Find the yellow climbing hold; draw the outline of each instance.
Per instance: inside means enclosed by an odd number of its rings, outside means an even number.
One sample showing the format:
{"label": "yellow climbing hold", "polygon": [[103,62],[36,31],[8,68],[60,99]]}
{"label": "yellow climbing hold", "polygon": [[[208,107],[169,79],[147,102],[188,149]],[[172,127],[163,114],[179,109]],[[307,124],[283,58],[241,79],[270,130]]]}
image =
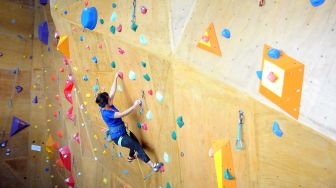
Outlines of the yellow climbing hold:
{"label": "yellow climbing hold", "polygon": [[42,109],[43,108],[42,105],[39,105],[39,109]]}
{"label": "yellow climbing hold", "polygon": [[33,85],[34,90],[36,87],[36,85]]}
{"label": "yellow climbing hold", "polygon": [[50,129],[47,129],[48,132],[50,132]]}
{"label": "yellow climbing hold", "polygon": [[107,154],[106,150],[103,150],[103,154],[106,155]]}
{"label": "yellow climbing hold", "polygon": [[96,152],[97,152],[97,148],[94,148],[93,151]]}
{"label": "yellow climbing hold", "polygon": [[52,178],[54,178],[54,175],[49,176]]}
{"label": "yellow climbing hold", "polygon": [[86,111],[83,113],[87,114],[89,112]]}
{"label": "yellow climbing hold", "polygon": [[97,141],[98,137],[95,133],[94,137]]}
{"label": "yellow climbing hold", "polygon": [[51,108],[52,106],[52,104],[49,104],[48,107]]}
{"label": "yellow climbing hold", "polygon": [[33,127],[37,129],[39,127],[36,125]]}
{"label": "yellow climbing hold", "polygon": [[58,4],[55,4],[54,7],[55,10],[59,9],[58,8]]}
{"label": "yellow climbing hold", "polygon": [[48,119],[47,122],[50,122],[52,120]]}
{"label": "yellow climbing hold", "polygon": [[86,107],[88,103],[85,101],[84,100],[84,104]]}
{"label": "yellow climbing hold", "polygon": [[108,183],[107,178],[103,178],[103,183],[106,184]]}
{"label": "yellow climbing hold", "polygon": [[91,96],[90,92],[89,94],[88,92],[86,95],[87,98],[90,98]]}
{"label": "yellow climbing hold", "polygon": [[49,157],[47,155],[46,160],[49,160]]}

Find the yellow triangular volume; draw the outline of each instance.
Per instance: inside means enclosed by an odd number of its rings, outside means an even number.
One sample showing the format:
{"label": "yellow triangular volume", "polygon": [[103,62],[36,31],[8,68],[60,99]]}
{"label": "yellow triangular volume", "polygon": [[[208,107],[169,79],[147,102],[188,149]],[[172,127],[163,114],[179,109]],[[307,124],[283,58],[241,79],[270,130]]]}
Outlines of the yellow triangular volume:
{"label": "yellow triangular volume", "polygon": [[48,153],[52,153],[52,152],[54,141],[51,135],[50,134],[46,143],[46,150]]}
{"label": "yellow triangular volume", "polygon": [[57,45],[57,50],[61,52],[65,57],[69,59],[70,57],[69,45],[69,41],[68,36],[61,36],[59,41]]}
{"label": "yellow triangular volume", "polygon": [[201,38],[196,46],[202,49],[215,54],[215,55],[222,56],[219,44],[217,38],[215,30],[213,23],[211,23],[208,27],[206,31]]}
{"label": "yellow triangular volume", "polygon": [[223,180],[222,176],[223,172],[222,157],[222,151],[221,149],[217,151],[216,151],[214,155],[215,164],[217,179],[218,188],[222,188],[223,186]]}

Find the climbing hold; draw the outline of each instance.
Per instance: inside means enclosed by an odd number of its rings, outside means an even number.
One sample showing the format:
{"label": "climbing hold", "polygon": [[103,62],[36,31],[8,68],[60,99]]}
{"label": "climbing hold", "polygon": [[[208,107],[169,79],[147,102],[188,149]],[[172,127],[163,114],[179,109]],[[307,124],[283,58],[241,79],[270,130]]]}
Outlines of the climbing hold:
{"label": "climbing hold", "polygon": [[22,92],[23,88],[20,86],[16,86],[15,88],[17,93],[18,93]]}
{"label": "climbing hold", "polygon": [[117,31],[120,32],[122,31],[122,25],[120,23],[118,27],[117,26]]}
{"label": "climbing hold", "polygon": [[205,42],[208,42],[209,41],[209,37],[207,36],[202,36],[202,40]]}
{"label": "climbing hold", "polygon": [[116,8],[117,7],[116,3],[112,3],[112,8]]}
{"label": "climbing hold", "polygon": [[137,126],[140,130],[141,126],[141,123],[139,122],[137,122]]}
{"label": "climbing hold", "polygon": [[0,52],[0,57],[2,57],[4,55],[3,52]]}
{"label": "climbing hold", "polygon": [[112,22],[116,21],[117,15],[117,13],[115,12],[113,12],[110,18],[111,22]]}
{"label": "climbing hold", "polygon": [[84,36],[81,35],[80,37],[80,41],[83,41],[84,40]]}
{"label": "climbing hold", "polygon": [[118,77],[121,79],[123,79],[123,72],[118,72]]}
{"label": "climbing hold", "polygon": [[46,5],[48,2],[48,0],[40,0],[40,4],[42,5]]}
{"label": "climbing hold", "polygon": [[268,50],[268,56],[273,59],[279,59],[280,57],[280,51],[278,49],[272,48]]}
{"label": "climbing hold", "polygon": [[92,59],[91,59],[93,63],[98,63],[98,60],[96,56],[93,56]]}
{"label": "climbing hold", "polygon": [[129,79],[131,80],[135,80],[136,78],[136,73],[132,71],[130,71],[129,74]]}
{"label": "climbing hold", "polygon": [[166,163],[170,162],[169,161],[169,156],[167,152],[164,152],[163,158]]}
{"label": "climbing hold", "polygon": [[90,7],[88,8],[84,8],[81,15],[81,23],[83,27],[89,29],[89,30],[93,30],[96,26],[97,20],[97,9],[94,7]]}
{"label": "climbing hold", "polygon": [[228,169],[226,169],[224,173],[224,178],[228,180],[231,180],[235,178],[230,174],[230,173]]}
{"label": "climbing hold", "polygon": [[146,63],[143,61],[140,62],[143,68],[146,68]]}
{"label": "climbing hold", "polygon": [[60,37],[59,33],[57,32],[56,31],[54,35],[55,39],[57,39],[57,41]]}
{"label": "climbing hold", "polygon": [[88,81],[88,76],[86,75],[84,75],[82,79],[85,81]]}
{"label": "climbing hold", "polygon": [[163,103],[162,102],[164,98],[162,94],[158,91],[156,93],[156,98],[159,103]]}
{"label": "climbing hold", "polygon": [[150,111],[149,110],[146,114],[146,119],[148,120],[152,120],[152,112]]}
{"label": "climbing hold", "polygon": [[147,45],[148,43],[148,41],[142,33],[139,38],[140,43],[143,45]]}
{"label": "climbing hold", "polygon": [[71,173],[69,177],[65,179],[65,181],[68,187],[74,188],[73,187],[75,186],[75,182],[73,177]]}
{"label": "climbing hold", "polygon": [[122,85],[118,84],[117,89],[119,92],[122,92],[123,88],[122,90]]}
{"label": "climbing hold", "polygon": [[59,71],[62,72],[64,72],[64,67],[61,67]]}
{"label": "climbing hold", "polygon": [[100,20],[100,24],[104,24],[104,19],[102,18],[100,18],[99,22]]}
{"label": "climbing hold", "polygon": [[8,156],[11,154],[11,150],[10,149],[6,149],[5,155]]}
{"label": "climbing hold", "polygon": [[148,130],[148,127],[146,123],[143,123],[141,126],[142,129],[144,130]]}
{"label": "climbing hold", "polygon": [[48,45],[48,40],[49,34],[48,25],[47,21],[45,21],[41,23],[40,24],[38,27],[38,36],[40,41],[46,45]]}
{"label": "climbing hold", "polygon": [[273,72],[269,72],[268,76],[267,77],[269,81],[274,83],[274,81],[275,83],[278,78],[277,75]]}
{"label": "climbing hold", "polygon": [[25,128],[29,126],[30,126],[30,124],[14,116],[13,115],[11,128],[10,135],[11,136],[12,136],[16,134]]}
{"label": "climbing hold", "polygon": [[212,147],[211,147],[208,152],[209,157],[212,157],[210,158],[214,157],[214,151]]}
{"label": "climbing hold", "polygon": [[119,54],[123,55],[125,52],[122,48],[119,47],[118,50]]}
{"label": "climbing hold", "polygon": [[145,80],[150,81],[150,76],[148,74],[144,74],[143,76]]}
{"label": "climbing hold", "polygon": [[171,188],[171,186],[169,182],[166,183],[166,188]]}
{"label": "climbing hold", "polygon": [[262,80],[262,71],[256,71],[257,76],[259,80]]}
{"label": "climbing hold", "polygon": [[16,19],[12,19],[11,22],[13,25],[16,24]]}
{"label": "climbing hold", "polygon": [[108,182],[107,178],[103,178],[103,183],[105,184],[109,183]]}
{"label": "climbing hold", "polygon": [[80,137],[79,133],[75,133],[73,136],[73,138],[79,145],[80,143]]}
{"label": "climbing hold", "polygon": [[64,15],[67,15],[68,13],[68,11],[66,9],[64,12]]}
{"label": "climbing hold", "polygon": [[32,101],[32,103],[37,104],[38,102],[38,98],[39,97],[35,96]]}
{"label": "climbing hold", "polygon": [[310,0],[310,2],[313,7],[317,7],[321,5],[326,1],[324,0]]}
{"label": "climbing hold", "polygon": [[0,147],[1,148],[5,148],[7,146],[8,140],[5,140],[1,142]]}
{"label": "climbing hold", "polygon": [[182,117],[183,116],[179,116],[176,121],[179,127],[182,128],[184,124]]}
{"label": "climbing hold", "polygon": [[136,31],[138,27],[138,26],[134,21],[131,26],[131,28],[135,33]]}
{"label": "climbing hold", "polygon": [[140,10],[142,14],[146,14],[147,12],[147,8],[145,6],[141,6],[140,9]]}
{"label": "climbing hold", "polygon": [[61,36],[59,41],[57,45],[57,50],[61,52],[66,58],[63,58],[66,60],[64,61],[68,61],[65,59],[68,58],[70,58],[69,42],[69,40],[68,36]]}
{"label": "climbing hold", "polygon": [[119,158],[122,158],[123,156],[122,152],[119,152],[118,155]]}
{"label": "climbing hold", "polygon": [[228,39],[231,37],[231,33],[230,30],[225,28],[224,30],[223,28],[222,35],[222,36]]}
{"label": "climbing hold", "polygon": [[152,96],[153,95],[153,91],[150,89],[149,91],[148,89],[148,94]]}
{"label": "climbing hold", "polygon": [[61,130],[58,130],[57,132],[57,136],[60,138],[64,137],[63,136],[63,134]]}
{"label": "climbing hold", "polygon": [[177,138],[176,132],[174,131],[172,131],[171,136],[173,140],[176,140]]}
{"label": "climbing hold", "polygon": [[115,61],[112,61],[111,63],[111,67],[114,68],[116,68],[116,64]]}
{"label": "climbing hold", "polygon": [[124,175],[128,175],[128,170],[126,169],[124,170],[122,170],[122,172]]}
{"label": "climbing hold", "polygon": [[96,83],[93,87],[94,92],[98,92],[99,91],[99,87]]}
{"label": "climbing hold", "polygon": [[115,26],[112,25],[110,28],[110,32],[113,34],[115,34],[116,29]]}
{"label": "climbing hold", "polygon": [[279,137],[282,137],[283,135],[283,133],[279,126],[279,123],[276,121],[274,121],[272,129],[274,134]]}

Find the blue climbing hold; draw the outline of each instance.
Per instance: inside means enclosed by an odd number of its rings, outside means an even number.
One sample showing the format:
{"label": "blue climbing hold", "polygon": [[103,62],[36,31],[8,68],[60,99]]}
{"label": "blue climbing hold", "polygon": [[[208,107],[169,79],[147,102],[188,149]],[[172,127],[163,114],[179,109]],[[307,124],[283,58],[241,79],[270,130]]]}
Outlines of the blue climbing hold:
{"label": "blue climbing hold", "polygon": [[110,19],[112,22],[116,21],[117,15],[117,13],[115,12],[113,12],[110,18]]}
{"label": "blue climbing hold", "polygon": [[135,33],[136,31],[138,27],[138,26],[134,21],[131,26],[131,28]]}
{"label": "blue climbing hold", "polygon": [[281,130],[279,126],[279,123],[276,121],[274,121],[272,129],[274,134],[279,137],[282,137],[283,136],[283,132]]}
{"label": "blue climbing hold", "polygon": [[48,2],[48,0],[40,0],[40,4],[42,5],[46,5]]}
{"label": "blue climbing hold", "polygon": [[185,125],[184,124],[182,116],[179,116],[176,121],[179,127],[181,128]]}
{"label": "blue climbing hold", "polygon": [[82,11],[81,18],[81,23],[83,27],[89,29],[89,30],[93,30],[96,26],[98,17],[97,9],[94,7],[88,7],[90,8],[86,8]]}
{"label": "blue climbing hold", "polygon": [[116,64],[115,61],[112,61],[111,63],[111,67],[114,68],[116,68]]}
{"label": "blue climbing hold", "polygon": [[137,126],[140,130],[141,128],[141,123],[139,122],[137,122]]}
{"label": "blue climbing hold", "polygon": [[108,144],[104,144],[104,147],[106,150],[108,146],[106,145]]}
{"label": "blue climbing hold", "polygon": [[258,77],[259,80],[262,80],[262,71],[256,71],[256,73]]}
{"label": "blue climbing hold", "polygon": [[96,56],[93,56],[92,59],[91,59],[93,63],[98,63],[98,60]]}
{"label": "blue climbing hold", "polygon": [[225,28],[224,30],[223,28],[222,35],[222,36],[228,39],[231,37],[231,33],[230,30]]}
{"label": "blue climbing hold", "polygon": [[81,35],[80,37],[80,41],[83,41],[84,40],[84,36]]}
{"label": "blue climbing hold", "polygon": [[38,32],[39,40],[46,45],[48,45],[48,40],[49,34],[48,25],[47,21],[45,21],[41,23],[40,24],[38,28]]}
{"label": "blue climbing hold", "polygon": [[148,41],[142,33],[139,38],[140,43],[143,45],[147,45],[148,43]]}
{"label": "blue climbing hold", "polygon": [[68,13],[68,11],[66,9],[64,12],[64,15],[67,15]]}
{"label": "blue climbing hold", "polygon": [[117,7],[116,3],[112,3],[112,8],[116,8]]}
{"label": "blue climbing hold", "polygon": [[113,34],[115,34],[116,29],[115,26],[112,25],[110,28],[110,32]]}
{"label": "blue climbing hold", "polygon": [[310,2],[313,7],[317,7],[321,5],[326,1],[324,0],[310,0]]}
{"label": "blue climbing hold", "polygon": [[273,59],[279,59],[280,57],[280,50],[273,48],[272,48],[268,50],[268,56]]}
{"label": "blue climbing hold", "polygon": [[49,170],[49,168],[45,168],[45,172],[48,172]]}
{"label": "blue climbing hold", "polygon": [[128,170],[126,169],[121,172],[125,175],[128,175]]}
{"label": "blue climbing hold", "polygon": [[228,169],[226,169],[224,173],[224,178],[228,180],[231,180],[235,178],[230,174],[230,173]]}
{"label": "blue climbing hold", "polygon": [[82,79],[85,81],[88,81],[88,76],[86,75],[84,75]]}
{"label": "blue climbing hold", "polygon": [[166,188],[171,188],[171,186],[169,182],[166,183]]}
{"label": "blue climbing hold", "polygon": [[93,87],[94,92],[98,92],[99,88],[99,87],[96,83]]}
{"label": "blue climbing hold", "polygon": [[171,134],[172,139],[175,140],[177,139],[177,135],[175,131],[174,130]]}

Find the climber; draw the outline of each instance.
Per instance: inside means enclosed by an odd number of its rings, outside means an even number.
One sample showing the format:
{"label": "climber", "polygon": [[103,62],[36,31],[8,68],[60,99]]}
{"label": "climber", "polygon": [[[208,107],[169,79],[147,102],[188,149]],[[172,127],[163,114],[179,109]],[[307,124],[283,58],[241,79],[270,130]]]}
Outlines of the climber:
{"label": "climber", "polygon": [[[111,138],[112,138],[113,142],[122,147],[126,147],[130,149],[128,160],[128,162],[131,162],[138,157],[150,166],[156,173],[164,164],[160,162],[158,163],[153,163],[148,156],[133,133],[130,130],[128,135],[125,124],[122,119],[122,117],[126,116],[136,109],[137,106],[141,105],[141,100],[136,100],[132,106],[125,111],[121,112],[113,105],[113,100],[116,92],[117,82],[120,72],[117,72],[109,94],[106,92],[99,93],[96,99],[96,103],[99,105],[101,114],[103,119],[107,125],[109,129]],[[135,153],[135,152],[137,152],[137,157]]]}

